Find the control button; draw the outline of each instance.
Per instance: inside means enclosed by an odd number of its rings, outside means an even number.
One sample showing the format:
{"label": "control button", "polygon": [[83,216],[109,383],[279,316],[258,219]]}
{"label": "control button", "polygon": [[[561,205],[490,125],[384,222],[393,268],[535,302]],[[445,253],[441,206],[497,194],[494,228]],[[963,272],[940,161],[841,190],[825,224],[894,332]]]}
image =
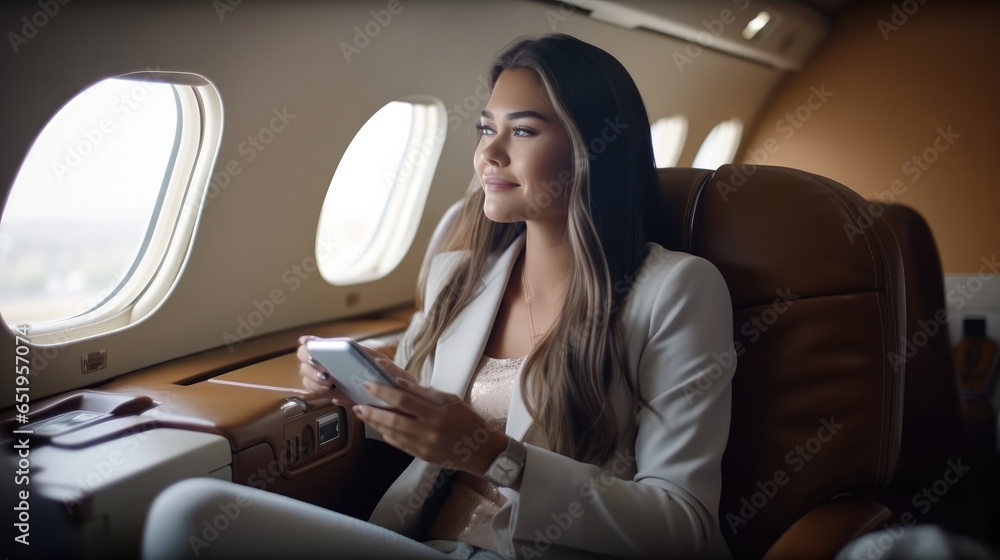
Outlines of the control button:
{"label": "control button", "polygon": [[294,396],[286,398],[286,401],[281,405],[280,409],[284,418],[293,418],[301,415],[309,411],[309,405],[302,399]]}

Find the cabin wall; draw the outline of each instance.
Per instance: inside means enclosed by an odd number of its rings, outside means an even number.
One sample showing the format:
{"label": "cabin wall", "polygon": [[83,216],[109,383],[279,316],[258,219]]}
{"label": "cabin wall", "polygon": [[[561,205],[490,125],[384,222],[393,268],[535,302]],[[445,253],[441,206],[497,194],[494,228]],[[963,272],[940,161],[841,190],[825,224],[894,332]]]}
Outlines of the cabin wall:
{"label": "cabin wall", "polygon": [[[472,177],[473,124],[486,99],[485,76],[493,56],[516,36],[564,31],[611,51],[634,74],[652,120],[682,112],[691,120],[687,144],[697,146],[717,122],[735,116],[749,123],[781,76],[776,70],[706,49],[682,69],[671,61],[670,54],[685,49],[688,43],[651,32],[629,30],[591,19],[583,12],[547,2],[518,1],[488,2],[374,0],[366,2],[220,2],[107,3],[67,2],[22,44],[0,48],[6,83],[14,85],[1,93],[6,137],[0,149],[0,186],[4,201],[23,157],[46,122],[69,98],[101,79],[151,67],[202,74],[219,88],[225,111],[224,131],[214,173],[221,173],[230,159],[243,167],[203,208],[185,268],[166,300],[150,317],[121,331],[35,351],[46,356],[43,367],[33,370],[32,399],[98,382],[166,360],[225,344],[224,333],[232,333],[275,289],[283,292],[283,302],[250,334],[254,336],[388,307],[413,300],[417,272],[430,234],[446,207],[462,196]],[[316,272],[294,284],[286,280],[314,254],[317,218],[334,170],[357,130],[385,103],[414,93],[439,97],[453,116],[415,241],[399,267],[382,280],[346,287],[330,286]],[[239,146],[269,123],[274,110],[286,110],[296,117],[250,162]],[[35,1],[0,5],[2,29],[17,33],[41,9]],[[103,348],[108,351],[108,369],[81,376],[80,356]],[[15,347],[13,333],[0,328],[0,353],[8,357]],[[12,404],[13,390],[0,392],[0,408]]]}
{"label": "cabin wall", "polygon": [[995,101],[1000,87],[1000,67],[996,62],[1000,39],[994,27],[1000,18],[1000,4],[989,2],[919,2],[915,1],[866,3],[844,14],[834,25],[830,37],[804,71],[790,76],[779,88],[742,147],[738,160],[795,167],[835,179],[867,198],[903,204],[918,210],[929,223],[937,242],[945,274],[976,275],[997,254],[1000,237],[1000,192],[990,166],[1000,152],[1000,138],[996,129],[1000,119],[1000,105]]}
{"label": "cabin wall", "polygon": [[990,168],[1000,150],[1000,137],[996,132],[1000,111],[996,98],[1000,85],[1000,67],[996,63],[1000,39],[994,28],[1000,17],[1000,4],[988,2],[920,2],[867,3],[844,14],[834,25],[830,38],[803,72],[789,76],[779,88],[742,147],[738,160],[800,168],[837,180],[869,199],[908,205],[923,215],[933,232],[942,261],[951,341],[963,337],[963,318],[976,317],[986,320],[987,336],[1000,341],[1000,271],[996,261],[1000,252],[1000,193]]}

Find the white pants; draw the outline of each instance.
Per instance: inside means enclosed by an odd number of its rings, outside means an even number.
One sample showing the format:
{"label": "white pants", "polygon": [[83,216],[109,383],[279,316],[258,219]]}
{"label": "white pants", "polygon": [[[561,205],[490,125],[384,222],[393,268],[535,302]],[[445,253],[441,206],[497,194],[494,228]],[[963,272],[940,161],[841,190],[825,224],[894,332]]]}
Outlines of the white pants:
{"label": "white pants", "polygon": [[145,527],[142,545],[142,558],[149,560],[188,558],[331,558],[463,560],[502,560],[497,553],[460,542],[438,541],[419,542],[382,527],[327,509],[266,491],[209,478],[196,478],[177,483],[163,491],[152,504]]}

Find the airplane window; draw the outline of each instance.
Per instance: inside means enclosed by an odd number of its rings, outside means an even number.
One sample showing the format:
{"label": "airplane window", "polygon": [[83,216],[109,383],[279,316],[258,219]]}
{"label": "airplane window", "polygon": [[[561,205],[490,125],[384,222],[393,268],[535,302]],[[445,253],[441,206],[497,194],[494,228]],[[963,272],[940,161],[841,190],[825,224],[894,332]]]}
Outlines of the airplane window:
{"label": "airplane window", "polygon": [[[206,80],[188,75],[175,84],[168,80],[172,73],[146,72],[102,80],[75,96],[54,115],[34,141],[16,177],[0,222],[0,310],[8,326],[28,325],[35,336],[61,332],[60,340],[106,331],[138,319],[128,316],[142,295],[166,292],[147,289],[156,274],[166,271],[176,274],[177,266],[163,265],[172,241],[181,241],[184,257],[199,204],[182,204],[202,142],[207,104],[199,101],[195,85],[211,87]],[[182,218],[186,218],[187,232],[175,231]]]}
{"label": "airplane window", "polygon": [[339,285],[368,281],[383,277],[399,264],[413,240],[445,137],[446,113],[443,103],[432,98],[390,102],[373,115],[352,140],[334,174],[320,214],[316,243],[316,253],[319,270],[328,283]]}
{"label": "airplane window", "polygon": [[686,118],[682,115],[676,115],[672,117],[659,119],[651,125],[651,131],[655,162],[658,168],[672,167],[677,164],[686,139],[688,123]]}
{"label": "airplane window", "polygon": [[701,145],[694,159],[693,167],[707,169],[715,169],[722,165],[733,161],[741,139],[743,126],[739,119],[734,118],[719,123],[712,129]]}

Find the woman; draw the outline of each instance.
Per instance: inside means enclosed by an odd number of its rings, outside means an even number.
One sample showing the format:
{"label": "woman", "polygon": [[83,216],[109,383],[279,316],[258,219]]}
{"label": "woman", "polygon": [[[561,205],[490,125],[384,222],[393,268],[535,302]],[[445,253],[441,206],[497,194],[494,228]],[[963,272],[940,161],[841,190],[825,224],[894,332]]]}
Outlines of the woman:
{"label": "woman", "polygon": [[[703,377],[732,343],[731,304],[723,278],[708,261],[651,244],[659,202],[647,115],[638,90],[622,65],[604,51],[567,35],[517,41],[498,57],[490,71],[491,94],[477,126],[481,134],[474,158],[476,177],[448,252],[435,256],[420,292],[422,302],[392,361],[370,352],[401,386],[371,385],[368,390],[394,408],[352,407],[368,432],[416,458],[382,498],[369,524],[263,492],[253,498],[285,511],[279,518],[270,505],[245,508],[244,515],[283,520],[284,544],[302,542],[287,535],[321,532],[330,540],[289,549],[296,553],[380,557],[477,558],[722,556],[729,555],[719,529],[720,463],[729,432],[731,368],[723,370],[706,389]],[[353,406],[299,347],[303,385],[316,392],[329,391],[335,402]],[[232,491],[203,481],[215,504]],[[247,520],[234,542],[257,535]],[[158,548],[147,540],[145,551]]]}

